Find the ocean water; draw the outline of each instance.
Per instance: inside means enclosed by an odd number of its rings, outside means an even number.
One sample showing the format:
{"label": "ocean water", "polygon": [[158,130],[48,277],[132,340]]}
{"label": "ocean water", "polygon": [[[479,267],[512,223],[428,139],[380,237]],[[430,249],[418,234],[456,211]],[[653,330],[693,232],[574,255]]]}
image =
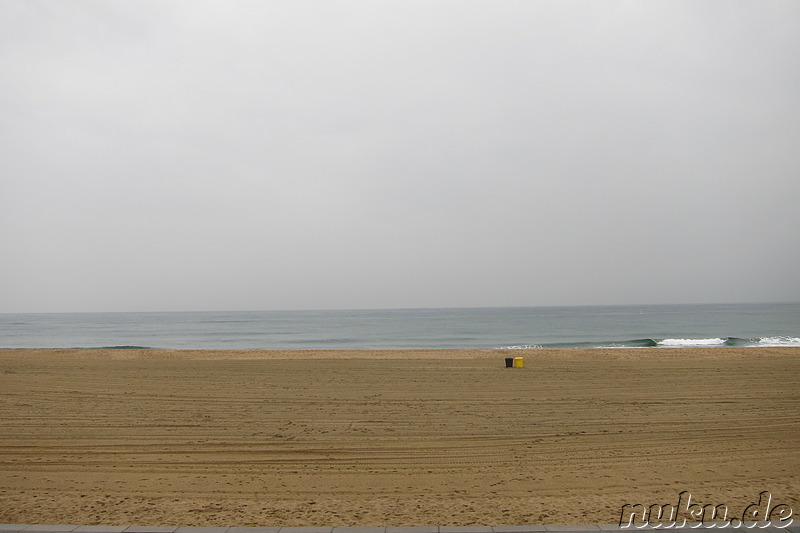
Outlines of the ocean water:
{"label": "ocean water", "polygon": [[0,314],[0,348],[91,348],[220,349],[391,349],[414,348],[485,348],[612,347],[616,348],[702,346],[800,346],[800,303],[774,304],[664,305],[483,308],[290,311],[25,314]]}

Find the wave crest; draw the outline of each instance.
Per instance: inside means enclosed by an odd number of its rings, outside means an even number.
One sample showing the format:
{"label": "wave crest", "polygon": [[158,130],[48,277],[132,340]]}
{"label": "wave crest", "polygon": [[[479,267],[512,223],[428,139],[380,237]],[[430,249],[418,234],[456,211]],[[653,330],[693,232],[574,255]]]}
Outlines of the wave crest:
{"label": "wave crest", "polygon": [[659,346],[674,347],[710,346],[721,346],[726,344],[726,339],[720,338],[690,339],[692,338],[669,338],[661,340],[657,343]]}
{"label": "wave crest", "polygon": [[766,337],[762,338],[757,341],[756,345],[765,347],[774,346],[778,347],[781,346],[800,346],[800,338],[796,337],[782,336],[776,336],[774,337]]}

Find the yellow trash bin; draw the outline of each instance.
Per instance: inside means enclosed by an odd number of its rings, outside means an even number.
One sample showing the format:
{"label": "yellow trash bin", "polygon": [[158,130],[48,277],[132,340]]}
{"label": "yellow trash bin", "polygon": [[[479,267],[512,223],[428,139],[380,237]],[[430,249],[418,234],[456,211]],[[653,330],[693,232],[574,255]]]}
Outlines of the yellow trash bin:
{"label": "yellow trash bin", "polygon": [[514,357],[513,364],[514,368],[523,368],[524,364],[524,360],[523,357]]}

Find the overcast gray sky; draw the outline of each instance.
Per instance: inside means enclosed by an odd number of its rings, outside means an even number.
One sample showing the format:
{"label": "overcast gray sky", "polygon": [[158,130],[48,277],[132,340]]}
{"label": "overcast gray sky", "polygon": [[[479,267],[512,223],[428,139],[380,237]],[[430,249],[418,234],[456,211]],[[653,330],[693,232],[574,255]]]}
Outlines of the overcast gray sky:
{"label": "overcast gray sky", "polygon": [[705,1],[340,1],[0,0],[0,312],[227,310],[800,301],[800,1]]}

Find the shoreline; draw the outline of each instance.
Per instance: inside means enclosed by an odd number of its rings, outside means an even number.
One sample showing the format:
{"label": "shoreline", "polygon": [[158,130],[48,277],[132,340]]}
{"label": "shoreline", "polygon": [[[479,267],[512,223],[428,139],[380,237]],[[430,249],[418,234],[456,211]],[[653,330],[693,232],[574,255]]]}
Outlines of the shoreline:
{"label": "shoreline", "polygon": [[539,348],[517,349],[506,348],[420,349],[310,349],[306,350],[260,349],[247,350],[175,349],[99,348],[0,348],[0,359],[49,358],[96,360],[104,359],[115,360],[273,360],[301,359],[305,360],[328,359],[383,359],[396,360],[419,359],[435,360],[440,359],[487,359],[520,356],[532,360],[573,360],[581,358],[589,358],[593,360],[649,360],[687,358],[716,359],[728,360],[747,358],[776,358],[800,356],[800,346],[774,347],[715,347],[653,347],[631,348]]}

